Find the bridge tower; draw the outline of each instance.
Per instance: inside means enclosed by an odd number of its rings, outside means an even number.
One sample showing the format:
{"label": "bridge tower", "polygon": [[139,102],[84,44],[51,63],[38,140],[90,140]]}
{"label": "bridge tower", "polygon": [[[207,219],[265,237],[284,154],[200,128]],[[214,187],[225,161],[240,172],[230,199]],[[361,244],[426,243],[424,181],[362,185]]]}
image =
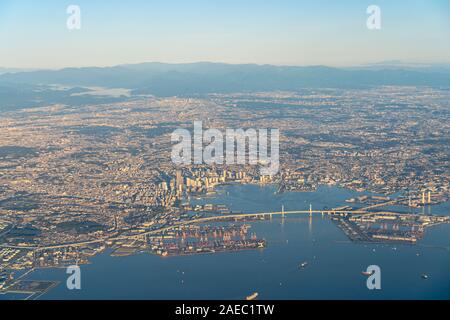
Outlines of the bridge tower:
{"label": "bridge tower", "polygon": [[425,205],[426,204],[425,197],[425,192],[423,192],[422,195],[422,204]]}
{"label": "bridge tower", "polygon": [[431,191],[428,191],[428,204],[431,204]]}
{"label": "bridge tower", "polygon": [[310,218],[312,215],[312,204],[310,204],[310,208],[309,212]]}
{"label": "bridge tower", "polygon": [[281,214],[282,212],[282,218],[284,219],[285,218],[285,214],[284,205],[282,205],[282,209]]}

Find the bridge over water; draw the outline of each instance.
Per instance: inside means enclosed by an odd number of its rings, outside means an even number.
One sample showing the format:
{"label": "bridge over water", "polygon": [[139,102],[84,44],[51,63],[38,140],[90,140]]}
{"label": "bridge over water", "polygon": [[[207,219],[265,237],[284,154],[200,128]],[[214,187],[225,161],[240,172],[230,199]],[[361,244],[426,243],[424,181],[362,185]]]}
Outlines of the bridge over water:
{"label": "bridge over water", "polygon": [[315,214],[326,215],[335,215],[339,216],[352,215],[376,214],[381,215],[386,215],[405,214],[398,212],[382,211],[378,212],[368,211],[369,209],[394,204],[396,201],[388,201],[388,202],[354,210],[312,210],[311,206],[309,210],[284,211],[284,207],[281,211],[275,212],[261,212],[253,213],[231,214],[218,215],[188,220],[180,221],[168,226],[131,235],[125,235],[93,240],[56,245],[44,246],[14,246],[1,244],[0,248],[6,248],[30,250],[41,250],[58,249],[70,247],[78,247],[91,244],[102,243],[110,241],[116,241],[134,239],[140,239],[146,236],[156,235],[166,231],[168,231],[181,226],[227,220],[234,220],[236,221],[248,218],[270,218],[274,216],[305,215],[311,216]]}

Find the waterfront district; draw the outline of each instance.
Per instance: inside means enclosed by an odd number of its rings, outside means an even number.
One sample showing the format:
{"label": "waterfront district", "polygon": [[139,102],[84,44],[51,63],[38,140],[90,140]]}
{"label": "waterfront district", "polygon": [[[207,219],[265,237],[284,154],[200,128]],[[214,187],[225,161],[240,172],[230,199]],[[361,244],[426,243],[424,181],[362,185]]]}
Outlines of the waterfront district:
{"label": "waterfront district", "polygon": [[[91,257],[108,248],[113,248],[113,255],[122,256],[144,251],[163,256],[209,253],[228,251],[262,249],[268,245],[263,236],[251,231],[251,222],[295,215],[320,215],[331,218],[353,242],[401,242],[414,244],[421,239],[427,227],[450,222],[447,211],[434,215],[410,213],[411,209],[435,205],[449,201],[449,143],[450,124],[448,104],[450,92],[432,88],[382,87],[364,90],[305,90],[301,92],[270,92],[250,94],[222,94],[185,98],[131,97],[122,103],[82,105],[76,108],[63,105],[51,105],[46,108],[27,109],[2,113],[0,120],[0,256],[0,286],[3,291],[42,293],[50,289],[54,283],[18,281],[13,275],[19,270],[87,263]],[[204,128],[280,128],[280,172],[272,176],[260,175],[259,166],[217,165],[195,165],[179,167],[171,162],[171,133],[178,128],[192,129],[193,120],[203,121]],[[192,205],[191,198],[214,196],[218,185],[233,184],[275,184],[278,192],[310,192],[322,185],[334,185],[368,194],[349,199],[339,207],[306,207],[299,211],[289,211],[281,207],[277,212],[233,212],[225,205]],[[398,211],[391,207],[408,209]]]}

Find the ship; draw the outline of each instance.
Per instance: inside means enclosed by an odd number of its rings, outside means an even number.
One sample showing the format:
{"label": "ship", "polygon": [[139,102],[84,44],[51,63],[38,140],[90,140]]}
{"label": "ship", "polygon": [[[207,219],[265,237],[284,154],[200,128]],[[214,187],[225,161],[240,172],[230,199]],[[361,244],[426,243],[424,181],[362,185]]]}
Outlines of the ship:
{"label": "ship", "polygon": [[251,295],[246,297],[246,300],[249,301],[256,300],[259,295],[256,291],[255,293],[254,293]]}
{"label": "ship", "polygon": [[300,264],[300,268],[305,268],[308,264],[308,262],[304,262]]}

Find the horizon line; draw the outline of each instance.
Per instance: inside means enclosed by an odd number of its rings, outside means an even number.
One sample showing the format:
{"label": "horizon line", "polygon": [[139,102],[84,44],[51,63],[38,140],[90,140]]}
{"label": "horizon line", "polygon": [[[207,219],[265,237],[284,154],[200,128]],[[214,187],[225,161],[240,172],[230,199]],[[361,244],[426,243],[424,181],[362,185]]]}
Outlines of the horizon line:
{"label": "horizon line", "polygon": [[395,59],[389,60],[363,63],[364,64],[344,65],[320,64],[288,64],[266,63],[236,62],[210,61],[204,60],[184,62],[176,62],[152,61],[130,62],[102,65],[67,66],[53,67],[27,67],[5,66],[0,65],[0,69],[8,69],[17,70],[17,72],[50,71],[57,71],[67,69],[101,68],[110,68],[135,65],[146,64],[179,65],[208,64],[237,65],[235,66],[244,65],[264,66],[285,67],[325,67],[338,69],[371,67],[382,66],[415,67],[417,68],[447,65],[450,67],[450,62],[430,62],[408,61]]}

